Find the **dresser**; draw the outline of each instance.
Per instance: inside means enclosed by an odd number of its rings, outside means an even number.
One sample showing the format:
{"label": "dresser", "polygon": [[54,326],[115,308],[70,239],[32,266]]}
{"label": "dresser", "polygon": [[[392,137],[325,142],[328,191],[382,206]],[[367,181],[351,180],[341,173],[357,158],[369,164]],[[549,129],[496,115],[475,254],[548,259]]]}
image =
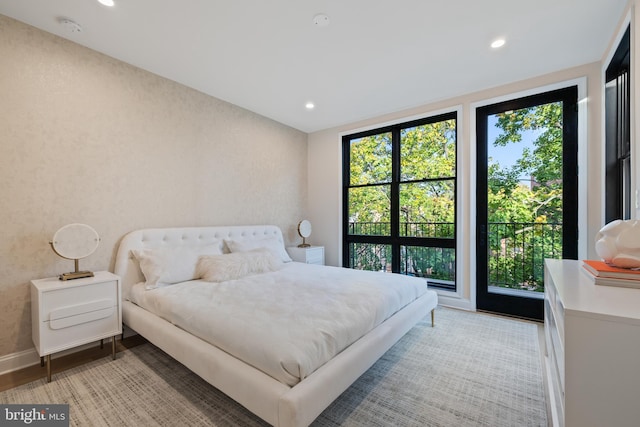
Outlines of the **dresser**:
{"label": "dresser", "polygon": [[47,367],[47,380],[51,382],[51,354],[92,342],[112,337],[112,356],[115,360],[115,336],[122,333],[121,296],[120,278],[109,272],[98,272],[92,277],[63,281],[55,277],[31,281],[32,338],[37,351],[41,358],[46,357]]}
{"label": "dresser", "polygon": [[582,266],[582,261],[566,260],[545,260],[545,311],[544,320],[545,342],[545,371],[551,407],[552,425],[571,427],[637,427],[640,423],[640,289],[596,285]]}
{"label": "dresser", "polygon": [[294,246],[292,247],[288,247],[287,250],[290,256],[294,261],[311,264],[323,265],[325,264],[324,255],[324,246],[318,246],[298,247]]}

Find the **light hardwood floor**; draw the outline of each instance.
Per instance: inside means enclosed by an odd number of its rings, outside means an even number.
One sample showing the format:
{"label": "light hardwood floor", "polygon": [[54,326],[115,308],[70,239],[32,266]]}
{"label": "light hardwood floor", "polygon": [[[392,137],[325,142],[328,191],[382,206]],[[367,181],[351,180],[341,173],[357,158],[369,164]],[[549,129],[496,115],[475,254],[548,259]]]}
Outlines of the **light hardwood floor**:
{"label": "light hardwood floor", "polygon": [[[111,357],[111,344],[106,342],[103,348],[98,344],[94,347],[54,359],[52,365],[52,381],[55,381],[55,377],[56,373],[105,357]],[[7,390],[42,378],[46,378],[46,366],[42,367],[38,364],[19,370],[0,375],[0,391]],[[117,340],[116,351],[116,358],[118,353],[147,341],[139,335],[134,335],[121,340]]]}

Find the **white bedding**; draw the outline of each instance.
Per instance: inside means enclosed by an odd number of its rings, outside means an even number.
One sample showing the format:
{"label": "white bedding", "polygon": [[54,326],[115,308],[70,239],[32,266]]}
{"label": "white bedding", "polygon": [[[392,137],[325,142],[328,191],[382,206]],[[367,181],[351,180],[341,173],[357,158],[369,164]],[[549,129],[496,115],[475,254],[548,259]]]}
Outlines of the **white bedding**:
{"label": "white bedding", "polygon": [[229,353],[287,385],[295,385],[355,341],[412,301],[427,292],[426,280],[401,275],[304,264],[294,262],[285,264],[280,270],[219,283],[213,283],[195,280],[152,290],[145,290],[144,282],[133,286],[130,296],[131,301],[189,332]]}

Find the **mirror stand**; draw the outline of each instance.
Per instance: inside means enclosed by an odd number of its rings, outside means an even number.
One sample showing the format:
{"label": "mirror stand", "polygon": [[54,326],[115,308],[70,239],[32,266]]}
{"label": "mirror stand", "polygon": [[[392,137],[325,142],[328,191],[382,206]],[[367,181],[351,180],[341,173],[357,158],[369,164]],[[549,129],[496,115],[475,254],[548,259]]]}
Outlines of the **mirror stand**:
{"label": "mirror stand", "polygon": [[79,271],[79,259],[74,259],[75,272],[62,273],[59,277],[59,279],[64,281],[82,278],[90,277],[94,277],[94,273],[90,271]]}
{"label": "mirror stand", "polygon": [[[69,272],[60,274],[59,279],[64,281],[77,279],[89,277],[94,277],[94,273],[90,271],[79,271],[79,259],[73,259],[75,268],[73,272]],[[54,246],[53,242],[50,242],[53,250],[57,253]]]}
{"label": "mirror stand", "polygon": [[311,245],[306,243],[305,238],[306,237],[302,236],[303,241],[302,244],[300,244],[297,246],[301,248],[310,247]]}

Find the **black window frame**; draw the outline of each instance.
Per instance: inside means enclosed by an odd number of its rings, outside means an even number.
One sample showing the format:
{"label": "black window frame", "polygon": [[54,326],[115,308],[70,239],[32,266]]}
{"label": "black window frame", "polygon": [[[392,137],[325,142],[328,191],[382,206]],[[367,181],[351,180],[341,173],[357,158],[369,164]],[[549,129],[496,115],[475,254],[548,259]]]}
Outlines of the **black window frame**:
{"label": "black window frame", "polygon": [[[342,216],[343,226],[343,246],[342,265],[350,268],[350,244],[355,243],[363,243],[385,245],[391,246],[391,271],[395,273],[401,273],[401,250],[403,246],[452,249],[454,253],[455,264],[453,268],[454,274],[454,285],[429,280],[429,286],[455,292],[457,291],[457,259],[458,191],[459,187],[458,178],[459,147],[458,128],[458,111],[452,111],[445,113],[342,136],[343,173]],[[454,215],[453,238],[403,236],[400,232],[400,186],[403,184],[428,181],[454,181]],[[455,175],[451,177],[429,178],[417,180],[401,180],[401,130],[431,124],[449,120],[455,120],[455,162],[454,171]],[[390,216],[390,232],[388,236],[349,234],[349,190],[353,188],[374,186],[376,185],[389,185],[391,197]],[[352,140],[385,133],[391,133],[392,139],[392,172],[391,181],[387,183],[363,184],[351,185],[350,172],[350,148]]]}
{"label": "black window frame", "polygon": [[631,219],[631,158],[630,129],[631,87],[630,58],[631,54],[630,45],[630,27],[627,28],[606,70],[605,77],[605,217],[605,223],[618,219]]}

